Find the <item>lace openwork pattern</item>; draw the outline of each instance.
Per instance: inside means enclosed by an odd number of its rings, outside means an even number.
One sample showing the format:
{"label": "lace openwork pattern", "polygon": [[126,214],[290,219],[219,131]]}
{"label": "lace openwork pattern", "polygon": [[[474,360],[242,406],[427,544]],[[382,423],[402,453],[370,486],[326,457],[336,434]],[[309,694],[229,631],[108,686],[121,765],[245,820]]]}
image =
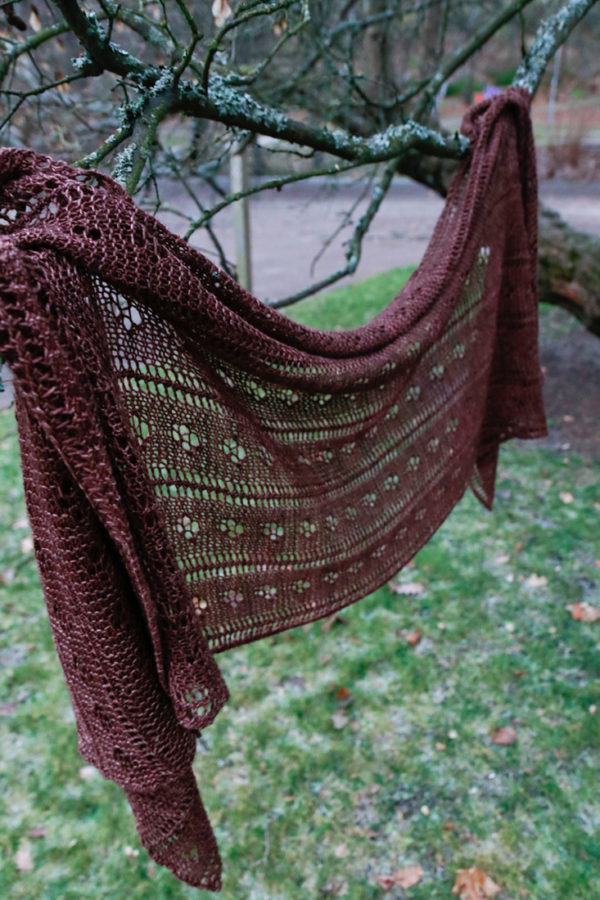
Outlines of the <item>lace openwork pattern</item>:
{"label": "lace openwork pattern", "polygon": [[458,173],[422,263],[396,298],[371,323],[350,332],[320,332],[294,323],[260,303],[206,259],[137,208],[118,185],[100,173],[79,171],[26,150],[0,150],[0,352],[14,373],[26,496],[50,620],[76,714],[81,754],[126,789],[143,843],[155,858],[193,886],[220,889],[219,853],[191,771],[196,735],[213,720],[229,694],[214,659],[215,653],[330,614],[380,586],[425,544],[470,485],[486,506],[491,506],[498,444],[511,436],[536,437],[545,433],[537,350],[536,263],[536,182],[527,92],[513,89],[472,109],[462,125],[473,149]]}

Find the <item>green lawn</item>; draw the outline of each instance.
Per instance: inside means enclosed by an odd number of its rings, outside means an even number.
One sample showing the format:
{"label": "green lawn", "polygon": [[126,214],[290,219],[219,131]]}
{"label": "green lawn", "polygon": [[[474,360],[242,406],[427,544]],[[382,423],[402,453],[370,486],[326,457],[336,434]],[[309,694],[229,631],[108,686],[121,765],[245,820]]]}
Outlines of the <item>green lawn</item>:
{"label": "green lawn", "polygon": [[[328,631],[319,622],[218,656],[233,697],[199,744],[195,770],[224,858],[224,900],[291,900],[324,897],[450,899],[457,869],[478,865],[503,887],[497,900],[597,900],[600,896],[600,655],[600,625],[573,620],[565,605],[584,600],[599,605],[598,464],[527,445],[508,445],[502,450],[494,512],[488,514],[469,494],[398,580],[423,590],[399,595],[386,587],[346,610]],[[77,754],[74,719],[50,634],[26,524],[13,416],[3,412],[0,427],[0,897],[38,900],[211,897],[179,883],[168,871],[153,864],[138,843],[132,816],[120,789],[87,767]],[[345,327],[367,321],[385,304],[406,273],[397,271],[304,303],[296,317],[320,327]],[[426,872],[419,885],[385,894],[376,877],[416,863]],[[491,734],[502,725],[516,729],[516,743],[495,745]],[[422,631],[420,643],[411,648],[402,632]]]}

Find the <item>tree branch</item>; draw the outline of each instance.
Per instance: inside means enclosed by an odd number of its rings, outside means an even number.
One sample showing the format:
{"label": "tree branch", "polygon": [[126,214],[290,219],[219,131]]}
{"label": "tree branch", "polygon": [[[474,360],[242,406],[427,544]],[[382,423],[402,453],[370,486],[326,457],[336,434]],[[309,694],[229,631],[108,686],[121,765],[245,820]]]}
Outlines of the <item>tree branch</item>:
{"label": "tree branch", "polygon": [[427,84],[426,91],[414,115],[417,120],[422,120],[428,113],[442,85],[449,79],[451,75],[489,41],[497,31],[524,9],[533,0],[514,0],[513,3],[475,33],[471,39],[460,48],[444,63]]}
{"label": "tree branch", "polygon": [[469,140],[458,134],[444,138],[437,132],[411,120],[399,125],[393,125],[369,138],[362,138],[341,130],[333,131],[326,127],[316,128],[291,118],[277,110],[259,103],[248,94],[242,94],[229,87],[221,76],[213,75],[207,96],[191,83],[181,83],[179,90],[178,109],[186,114],[214,120],[230,126],[269,136],[329,153],[334,156],[351,161],[376,162],[388,160],[414,148],[435,156],[459,159],[465,154]]}
{"label": "tree branch", "polygon": [[541,81],[547,66],[559,47],[564,43],[575,26],[595,4],[598,0],[569,0],[560,10],[541,25],[531,46],[525,58],[517,71],[513,84],[525,88],[534,94]]}

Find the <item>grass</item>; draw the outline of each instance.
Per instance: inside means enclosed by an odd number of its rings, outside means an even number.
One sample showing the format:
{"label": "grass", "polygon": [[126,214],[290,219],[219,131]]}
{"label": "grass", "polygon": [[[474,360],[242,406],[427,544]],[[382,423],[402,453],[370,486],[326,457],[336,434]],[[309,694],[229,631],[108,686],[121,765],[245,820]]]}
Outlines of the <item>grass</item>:
{"label": "grass", "polygon": [[[598,465],[538,447],[511,444],[502,450],[494,512],[486,513],[469,494],[398,580],[423,585],[422,593],[402,596],[385,587],[346,610],[329,632],[318,622],[218,656],[233,698],[200,743],[195,770],[224,858],[223,900],[289,900],[328,897],[368,900],[385,896],[376,877],[414,863],[426,870],[422,882],[404,893],[396,887],[385,897],[449,900],[457,868],[482,867],[503,889],[497,900],[597,900],[600,896],[600,793],[597,786],[600,761],[600,625],[574,621],[564,606],[583,599],[598,604]],[[168,871],[153,864],[139,844],[129,809],[119,788],[88,768],[77,754],[74,720],[49,630],[26,524],[13,416],[0,415],[0,848],[0,897],[28,900],[78,900],[84,898],[163,900],[213,896],[180,884]],[[347,327],[367,320],[385,304],[406,273],[394,272],[304,303],[296,315],[319,327]],[[492,731],[502,726],[514,726],[519,740],[508,747],[493,744]],[[400,633],[420,629],[421,643],[411,649]]]}

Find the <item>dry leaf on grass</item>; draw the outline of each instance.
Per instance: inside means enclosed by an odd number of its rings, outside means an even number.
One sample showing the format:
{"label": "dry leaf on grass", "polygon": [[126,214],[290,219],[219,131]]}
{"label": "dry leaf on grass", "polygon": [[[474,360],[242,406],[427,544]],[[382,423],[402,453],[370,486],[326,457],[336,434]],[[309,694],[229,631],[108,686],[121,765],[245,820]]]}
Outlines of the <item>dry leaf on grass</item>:
{"label": "dry leaf on grass", "polygon": [[586,622],[593,622],[600,619],[600,608],[596,607],[589,603],[585,602],[584,602],[567,605],[566,609],[570,611],[573,619]]}
{"label": "dry leaf on grass", "polygon": [[321,889],[320,893],[332,897],[343,897],[347,895],[349,888],[348,882],[344,878],[337,876],[329,880]]}
{"label": "dry leaf on grass", "polygon": [[345,707],[351,703],[353,699],[353,697],[350,691],[347,687],[343,686],[337,690],[335,696],[341,707]]}
{"label": "dry leaf on grass", "polygon": [[15,864],[19,872],[29,872],[33,870],[34,866],[30,842],[22,842],[20,845],[15,855]]}
{"label": "dry leaf on grass", "polygon": [[574,499],[574,497],[572,493],[568,492],[561,492],[560,494],[559,492],[559,497],[562,502],[566,504],[572,503]]}
{"label": "dry leaf on grass", "polygon": [[422,632],[417,629],[410,631],[403,629],[399,629],[401,630],[396,631],[396,636],[401,639],[405,641],[409,646],[414,647],[418,645],[422,638]]}
{"label": "dry leaf on grass", "polygon": [[501,889],[483,870],[473,867],[472,868],[458,870],[456,880],[451,893],[458,896],[460,900],[487,900],[494,897]]}
{"label": "dry leaf on grass", "polygon": [[404,635],[407,643],[412,647],[417,646],[420,641],[422,637],[422,633],[419,629],[409,632]]}
{"label": "dry leaf on grass", "polygon": [[536,573],[532,573],[524,582],[531,587],[544,587],[548,585],[548,580],[546,576],[540,576]]}
{"label": "dry leaf on grass", "polygon": [[515,729],[509,725],[505,727],[501,727],[493,731],[492,736],[492,741],[498,745],[509,745],[515,743],[517,740],[517,733]]}
{"label": "dry leaf on grass", "polygon": [[349,718],[342,712],[336,712],[332,714],[331,719],[333,726],[336,730],[340,730],[344,728],[349,722]]}
{"label": "dry leaf on grass", "polygon": [[425,586],[419,582],[402,583],[393,581],[389,583],[390,590],[399,595],[409,595],[409,596],[421,594],[425,591]]}
{"label": "dry leaf on grass", "polygon": [[420,865],[413,865],[395,871],[392,875],[381,875],[377,877],[377,884],[387,891],[392,890],[395,886],[407,889],[419,883],[423,877],[424,871]]}

